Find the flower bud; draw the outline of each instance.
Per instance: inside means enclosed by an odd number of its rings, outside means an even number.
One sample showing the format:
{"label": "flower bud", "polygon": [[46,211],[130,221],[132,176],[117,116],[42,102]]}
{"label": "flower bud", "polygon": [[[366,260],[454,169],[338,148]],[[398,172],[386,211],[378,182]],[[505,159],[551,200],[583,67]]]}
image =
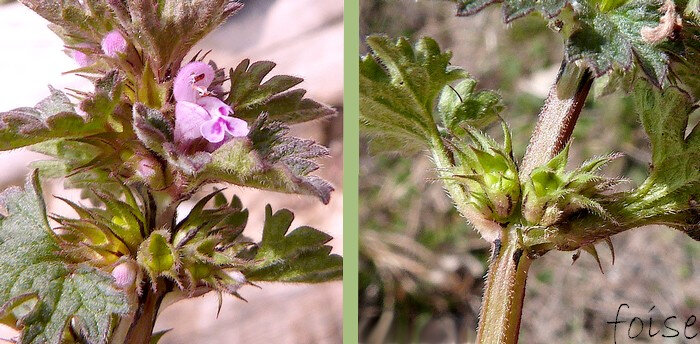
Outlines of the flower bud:
{"label": "flower bud", "polygon": [[604,207],[604,203],[615,197],[607,193],[620,179],[603,178],[594,172],[620,155],[614,154],[592,159],[586,162],[576,170],[569,172],[565,171],[568,158],[568,145],[564,150],[546,164],[533,170],[529,178],[523,185],[523,195],[522,214],[524,218],[530,225],[551,226],[562,221],[569,215],[585,209],[607,219],[612,220]]}
{"label": "flower bud", "polygon": [[125,161],[127,161],[126,165],[134,172],[132,179],[146,184],[155,189],[160,189],[165,187],[165,178],[162,165],[159,161],[146,152],[145,154],[134,154]]}
{"label": "flower bud", "polygon": [[129,45],[123,36],[119,31],[115,30],[108,33],[103,39],[101,43],[102,49],[105,54],[110,57],[118,58],[120,54],[125,54]]}
{"label": "flower bud", "polygon": [[230,278],[230,282],[225,284],[225,288],[227,292],[232,294],[236,294],[241,287],[247,283],[247,280],[244,274],[239,271],[233,270],[225,271],[226,275]]}
{"label": "flower bud", "polygon": [[[76,62],[80,67],[86,67],[92,65],[95,61],[93,57],[80,50],[76,49],[70,49],[71,56]],[[75,47],[78,48],[87,48],[90,47],[86,44],[81,44]]]}
{"label": "flower bud", "polygon": [[230,270],[232,271],[227,271],[228,276],[230,277],[237,282],[241,284],[243,284],[247,283],[247,280],[245,276],[242,272],[234,270]]}
{"label": "flower bud", "polygon": [[115,280],[115,285],[122,289],[126,289],[132,286],[136,280],[138,267],[134,264],[130,262],[123,262],[115,267],[112,271],[112,275]]}
{"label": "flower bud", "polygon": [[504,147],[498,147],[484,135],[473,130],[469,131],[475,146],[469,146],[457,151],[458,160],[457,164],[459,173],[455,173],[456,178],[463,181],[469,192],[471,202],[487,219],[501,222],[510,217],[520,200],[520,183],[517,168],[510,155],[511,150],[509,136],[506,129],[506,143]]}

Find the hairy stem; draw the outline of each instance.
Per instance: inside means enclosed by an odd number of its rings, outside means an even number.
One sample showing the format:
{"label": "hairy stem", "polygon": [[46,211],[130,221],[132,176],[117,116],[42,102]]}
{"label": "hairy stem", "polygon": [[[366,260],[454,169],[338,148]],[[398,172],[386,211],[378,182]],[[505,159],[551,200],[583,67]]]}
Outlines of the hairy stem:
{"label": "hairy stem", "polygon": [[[161,306],[165,297],[173,288],[172,283],[162,277],[158,277],[155,281],[145,281],[142,292],[137,299],[138,307],[130,319],[131,323],[126,334],[125,339],[123,343],[134,344],[150,344],[154,326]],[[161,210],[157,216],[154,224],[154,228],[149,229],[149,233],[155,230],[164,229],[172,232],[173,228],[178,206],[182,197],[177,194],[173,201],[166,197],[159,200],[157,209]]]}
{"label": "hairy stem", "polygon": [[501,239],[494,242],[492,248],[492,252],[480,316],[480,322],[476,342],[482,344],[516,344],[518,340],[527,276],[532,260],[525,254],[518,241],[516,232],[511,228],[505,229]]}
{"label": "hairy stem", "polygon": [[[531,259],[521,248],[514,228],[502,229],[499,240],[494,241],[492,258],[489,267],[480,316],[477,343],[516,344],[518,340],[528,270],[531,264]],[[563,149],[570,139],[592,84],[593,78],[590,72],[580,70],[576,73],[568,73],[566,63],[562,64],[557,80],[551,88],[547,99],[539,115],[537,124],[529,143],[526,154],[520,167],[520,180],[528,179],[533,169],[546,163]],[[558,89],[558,83],[564,78],[569,78],[565,84],[573,85],[573,92],[567,95],[565,91]]]}
{"label": "hairy stem", "polygon": [[[520,168],[520,176],[522,181],[529,176],[533,169],[546,163],[563,149],[569,141],[592,84],[593,78],[590,72],[586,71],[580,75],[576,83],[576,90],[570,97],[560,98],[561,93],[556,82],[551,87],[544,105],[540,112],[536,126],[532,135]],[[566,69],[566,64],[563,63],[557,80],[561,78]]]}
{"label": "hairy stem", "polygon": [[157,315],[161,304],[167,292],[167,282],[160,277],[156,283],[155,290],[151,288],[147,288],[143,293],[139,299],[139,306],[134,316],[134,319],[128,332],[124,343],[135,344],[148,344],[150,343]]}
{"label": "hairy stem", "polygon": [[[540,249],[536,248],[531,252],[537,255],[543,254],[552,249],[564,251],[572,251],[628,230],[649,225],[666,225],[679,230],[694,238],[698,235],[697,224],[692,221],[697,221],[697,217],[693,216],[692,210],[680,212],[667,212],[662,208],[655,212],[644,216],[640,216],[640,209],[648,206],[624,202],[617,202],[606,205],[610,212],[619,215],[614,223],[595,214],[588,214],[576,220],[562,224],[558,229],[560,234],[552,238],[551,244]],[[529,239],[525,238],[526,246]]]}

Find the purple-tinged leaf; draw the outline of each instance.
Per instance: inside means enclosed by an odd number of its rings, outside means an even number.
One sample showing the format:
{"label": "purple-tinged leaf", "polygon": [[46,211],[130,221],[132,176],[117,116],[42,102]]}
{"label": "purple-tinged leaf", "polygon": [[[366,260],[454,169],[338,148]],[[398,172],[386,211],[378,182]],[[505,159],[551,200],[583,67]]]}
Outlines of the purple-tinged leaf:
{"label": "purple-tinged leaf", "polygon": [[81,109],[88,115],[84,117],[79,115],[70,101],[64,93],[51,88],[51,96],[41,101],[33,108],[20,108],[0,113],[0,150],[8,150],[30,145],[57,138],[79,138],[105,132],[110,130],[109,120],[120,100],[122,87],[122,81],[116,72],[111,72],[103,78],[98,80],[94,94],[81,104]]}

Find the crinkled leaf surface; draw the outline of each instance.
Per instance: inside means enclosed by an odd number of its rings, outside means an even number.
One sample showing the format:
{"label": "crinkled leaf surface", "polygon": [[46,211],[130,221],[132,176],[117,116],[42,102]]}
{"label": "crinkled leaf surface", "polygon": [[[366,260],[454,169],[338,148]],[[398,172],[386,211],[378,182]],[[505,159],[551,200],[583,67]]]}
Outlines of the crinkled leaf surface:
{"label": "crinkled leaf surface", "polygon": [[647,180],[636,193],[637,197],[643,197],[635,201],[641,204],[644,211],[652,214],[659,213],[676,213],[695,208],[697,212],[697,203],[700,198],[700,124],[696,124],[686,136],[689,116],[692,110],[692,104],[689,100],[687,95],[674,88],[669,88],[662,92],[642,83],[638,83],[635,87],[635,104],[651,142],[652,150],[652,167],[650,175]]}
{"label": "crinkled leaf surface", "polygon": [[0,220],[0,301],[3,313],[30,297],[35,297],[38,301],[31,311],[20,321],[23,328],[20,343],[49,343],[58,344],[61,340],[64,330],[72,318],[76,320],[77,328],[90,343],[106,343],[111,329],[112,315],[117,314],[122,315],[130,311],[126,296],[112,286],[113,281],[110,275],[88,266],[67,264],[60,255],[60,248],[56,238],[48,224],[44,203],[41,197],[41,191],[36,175],[27,182],[24,190],[17,188],[11,188],[2,193],[1,200],[7,210],[8,215]]}
{"label": "crinkled leaf surface", "polygon": [[266,218],[263,233],[263,237],[255,257],[256,265],[243,272],[250,281],[268,281],[313,283],[339,279],[342,275],[342,257],[335,254],[330,254],[331,247],[324,244],[332,239],[329,235],[310,227],[299,227],[288,233],[290,227],[294,217],[291,211],[284,209],[274,213],[269,205],[266,208]]}
{"label": "crinkled leaf surface", "polygon": [[642,39],[641,32],[642,28],[647,27],[653,28],[659,24],[661,14],[658,10],[660,6],[659,2],[648,0],[629,1],[621,6],[606,12],[600,11],[592,5],[586,2],[581,3],[580,13],[576,15],[577,21],[577,28],[567,40],[565,51],[567,60],[571,61],[582,60],[586,61],[597,76],[601,75],[611,70],[615,66],[619,66],[627,70],[636,63],[652,82],[657,85],[662,85],[667,75],[669,59],[666,53],[659,47],[646,42]]}
{"label": "crinkled leaf surface", "polygon": [[547,18],[551,18],[557,15],[571,1],[567,0],[451,0],[458,4],[458,14],[463,16],[475,14],[491,4],[499,3],[503,3],[502,7],[504,20],[507,23],[526,15],[534,11],[538,12]]}
{"label": "crinkled leaf surface", "polygon": [[245,59],[234,69],[230,70],[231,88],[227,102],[232,106],[235,112],[235,116],[250,121],[257,119],[262,113],[266,113],[270,120],[283,122],[289,124],[301,123],[333,115],[336,111],[325,105],[304,97],[307,91],[301,89],[293,89],[293,87],[301,83],[303,79],[297,77],[285,75],[278,75],[266,78],[275,66],[274,62],[266,61],[255,62],[251,64],[249,59]]}
{"label": "crinkled leaf surface", "polygon": [[204,180],[223,181],[239,185],[280,192],[317,196],[326,205],[329,201],[333,188],[328,182],[317,176],[310,174],[320,168],[314,159],[329,155],[328,149],[312,141],[289,136],[287,127],[279,122],[269,122],[264,115],[252,127],[247,140],[234,139],[211,154],[211,163],[206,164],[199,178]]}
{"label": "crinkled leaf surface", "polygon": [[78,138],[96,134],[109,130],[109,119],[120,100],[122,85],[118,72],[114,71],[97,81],[94,95],[83,102],[80,107],[88,114],[86,118],[77,113],[67,96],[61,91],[51,88],[51,95],[32,108],[19,108],[6,112],[0,113],[0,150],[8,150],[38,143],[57,138]]}
{"label": "crinkled leaf surface", "polygon": [[437,129],[434,117],[434,110],[437,98],[444,87],[457,80],[469,77],[464,70],[450,66],[449,62],[452,55],[450,52],[442,52],[436,42],[429,38],[423,38],[413,47],[404,37],[395,42],[390,38],[379,36],[371,36],[366,40],[372,52],[361,59],[360,64],[360,116],[367,133],[377,135],[377,142],[386,139],[393,142],[410,146],[425,146],[436,135]]}
{"label": "crinkled leaf surface", "polygon": [[557,18],[556,26],[564,27],[561,31],[566,40],[565,49],[567,62],[585,60],[596,76],[600,76],[616,67],[628,70],[635,65],[639,67],[653,84],[659,86],[664,84],[668,73],[669,57],[662,44],[652,44],[644,41],[640,30],[645,27],[652,28],[658,26],[663,13],[659,12],[662,1],[648,0],[635,0],[631,1],[617,0],[585,1],[574,2],[573,7],[571,0],[451,0],[458,4],[458,15],[471,15],[494,3],[503,3],[504,21],[509,22],[534,11],[541,13],[547,19]]}
{"label": "crinkled leaf surface", "polygon": [[478,128],[482,127],[492,122],[499,114],[503,109],[502,98],[495,92],[488,90],[478,92],[475,90],[476,86],[476,81],[472,79],[466,79],[458,83],[454,88],[450,87],[444,87],[438,103],[438,111],[446,128],[456,134],[464,134],[466,125]]}

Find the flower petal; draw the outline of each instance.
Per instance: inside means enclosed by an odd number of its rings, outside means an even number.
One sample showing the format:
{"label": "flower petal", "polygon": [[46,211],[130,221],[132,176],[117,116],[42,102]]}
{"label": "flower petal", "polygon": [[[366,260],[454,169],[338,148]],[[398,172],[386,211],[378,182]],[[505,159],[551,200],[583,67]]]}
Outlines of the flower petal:
{"label": "flower petal", "polygon": [[234,137],[244,137],[248,135],[250,131],[247,122],[243,120],[233,117],[221,117],[219,120],[225,125],[226,131]]}
{"label": "flower petal", "polygon": [[219,99],[214,97],[203,97],[197,100],[197,104],[205,108],[209,113],[213,117],[227,116],[233,112],[232,108],[228,105]]}
{"label": "flower petal", "polygon": [[221,121],[221,118],[215,118],[210,120],[203,123],[200,128],[201,136],[211,143],[217,143],[223,141],[225,137],[225,122]]}
{"label": "flower petal", "polygon": [[215,71],[211,66],[203,62],[197,61],[189,63],[180,69],[174,81],[173,91],[176,101],[182,101],[195,102],[200,96],[198,89],[207,90],[215,78]]}
{"label": "flower petal", "polygon": [[212,119],[208,112],[203,108],[196,104],[184,101],[181,101],[176,103],[175,118],[175,122],[174,139],[179,149],[186,150],[192,142],[202,136],[200,129],[203,123]]}

